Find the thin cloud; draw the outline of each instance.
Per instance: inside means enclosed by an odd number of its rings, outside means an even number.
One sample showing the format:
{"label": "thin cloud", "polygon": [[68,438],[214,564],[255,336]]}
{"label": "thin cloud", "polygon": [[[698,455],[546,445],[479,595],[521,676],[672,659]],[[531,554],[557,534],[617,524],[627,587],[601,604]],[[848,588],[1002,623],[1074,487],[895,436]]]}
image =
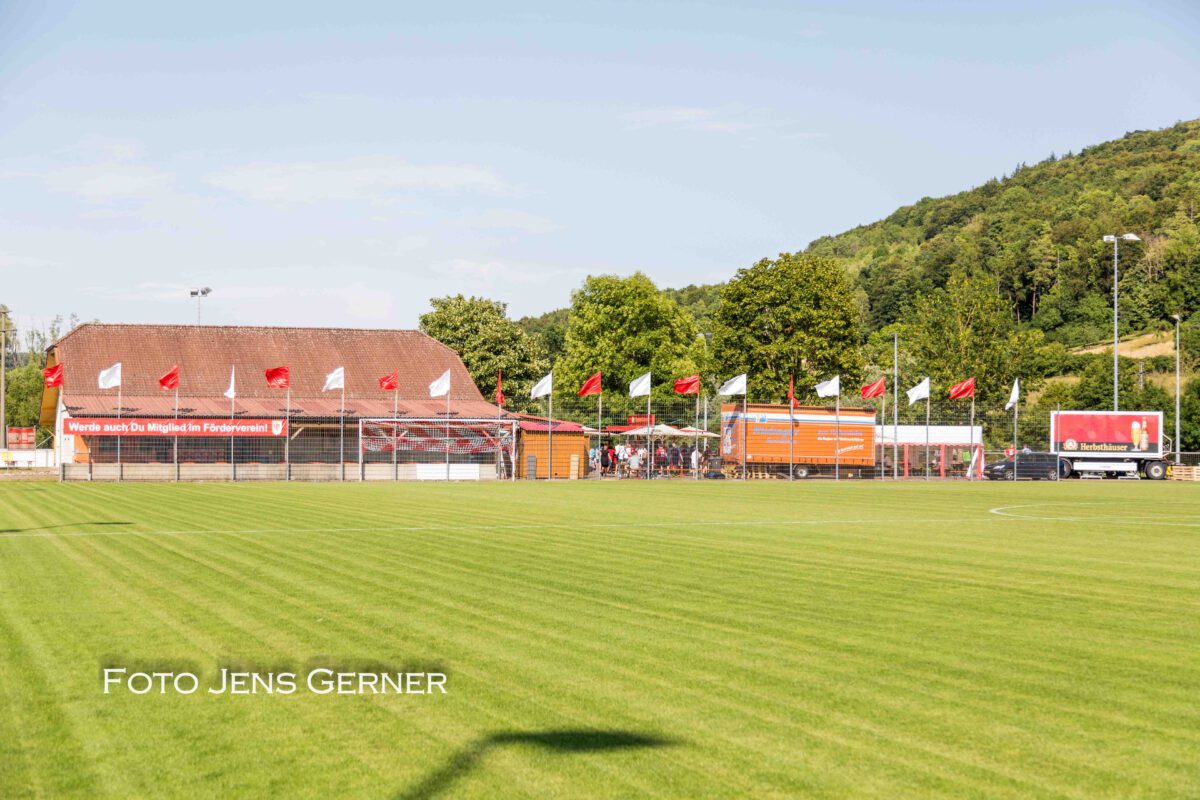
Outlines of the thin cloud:
{"label": "thin cloud", "polygon": [[122,163],[109,163],[65,167],[53,170],[45,174],[45,184],[51,191],[74,195],[88,202],[101,203],[148,198],[160,192],[173,179],[171,174],[145,165]]}
{"label": "thin cloud", "polygon": [[516,190],[494,172],[484,167],[461,164],[419,165],[388,157],[376,156],[333,161],[255,163],[227,169],[210,176],[207,180],[210,185],[254,201],[276,204],[300,204],[336,200],[384,202],[399,194],[424,192],[511,195]]}
{"label": "thin cloud", "polygon": [[548,218],[515,209],[494,208],[466,218],[463,222],[470,227],[481,229],[504,230],[535,234],[542,234],[556,231],[561,227]]}
{"label": "thin cloud", "polygon": [[815,137],[821,134],[803,133],[797,130],[798,123],[790,120],[779,120],[764,110],[730,107],[709,107],[665,106],[628,112],[620,116],[626,130],[636,131],[660,128],[718,134],[742,134],[762,132],[780,133],[797,138]]}

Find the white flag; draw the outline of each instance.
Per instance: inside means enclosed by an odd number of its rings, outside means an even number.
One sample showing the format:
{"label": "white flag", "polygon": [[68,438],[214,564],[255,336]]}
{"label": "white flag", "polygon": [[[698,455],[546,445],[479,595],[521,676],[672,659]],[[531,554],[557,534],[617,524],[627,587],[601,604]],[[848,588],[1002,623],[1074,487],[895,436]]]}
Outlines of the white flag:
{"label": "white flag", "polygon": [[1020,394],[1019,385],[1019,378],[1014,380],[1008,403],[1007,403],[1004,410],[1008,410],[1014,407],[1018,403]]}
{"label": "white flag", "polygon": [[122,380],[122,366],[121,362],[117,362],[112,366],[100,372],[98,378],[98,386],[102,389],[109,389],[121,386]]}
{"label": "white flag", "polygon": [[719,389],[719,394],[728,396],[737,395],[746,395],[746,387],[747,375],[743,373],[724,382]]}
{"label": "white flag", "polygon": [[552,394],[552,379],[553,373],[551,371],[534,385],[531,391],[531,398],[539,398]]}
{"label": "white flag", "polygon": [[832,379],[816,385],[816,394],[820,397],[836,397],[840,395],[840,374]]}
{"label": "white flag", "polygon": [[920,383],[906,391],[909,401],[910,406],[920,400],[930,398],[930,381],[929,377],[925,377]]}
{"label": "white flag", "polygon": [[651,372],[647,372],[630,382],[629,387],[629,397],[649,396],[651,392]]}
{"label": "white flag", "polygon": [[325,383],[322,391],[327,391],[345,388],[344,377],[344,367],[338,367],[326,376]]}
{"label": "white flag", "polygon": [[226,397],[232,400],[236,398],[235,379],[235,373],[236,367],[231,367],[231,373],[229,386],[224,395]]}
{"label": "white flag", "polygon": [[450,371],[448,368],[441,376],[429,385],[430,398],[447,396],[450,389]]}

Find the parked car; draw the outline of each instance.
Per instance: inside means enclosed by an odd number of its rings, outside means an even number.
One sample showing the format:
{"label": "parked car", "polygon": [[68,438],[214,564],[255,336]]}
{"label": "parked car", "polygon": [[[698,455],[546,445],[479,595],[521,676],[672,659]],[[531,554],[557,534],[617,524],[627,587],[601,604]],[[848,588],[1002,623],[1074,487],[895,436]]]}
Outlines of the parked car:
{"label": "parked car", "polygon": [[1065,466],[1056,454],[1039,452],[1019,453],[1014,457],[987,465],[984,469],[985,477],[992,480],[1039,479],[1055,480],[1068,476]]}

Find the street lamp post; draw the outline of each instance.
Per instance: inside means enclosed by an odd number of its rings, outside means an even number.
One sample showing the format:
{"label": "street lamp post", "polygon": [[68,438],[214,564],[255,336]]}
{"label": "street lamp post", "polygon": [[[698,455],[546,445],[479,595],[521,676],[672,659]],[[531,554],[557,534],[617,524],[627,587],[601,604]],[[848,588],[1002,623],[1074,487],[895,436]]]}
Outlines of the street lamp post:
{"label": "street lamp post", "polygon": [[1114,412],[1119,410],[1119,344],[1118,311],[1118,279],[1119,263],[1118,246],[1119,240],[1132,241],[1140,241],[1140,237],[1132,233],[1126,233],[1119,236],[1115,235],[1104,235],[1103,241],[1113,243],[1113,337],[1114,341],[1113,350],[1113,408]]}
{"label": "street lamp post", "polygon": [[190,296],[196,298],[197,306],[197,325],[201,325],[201,302],[202,298],[206,297],[211,293],[212,289],[209,287],[204,287],[200,288],[192,288],[190,291]]}
{"label": "street lamp post", "polygon": [[1175,321],[1175,341],[1176,359],[1175,382],[1175,437],[1174,441],[1175,459],[1176,464],[1181,464],[1181,422],[1180,413],[1181,409],[1180,372],[1180,336],[1181,314],[1175,314],[1171,316]]}

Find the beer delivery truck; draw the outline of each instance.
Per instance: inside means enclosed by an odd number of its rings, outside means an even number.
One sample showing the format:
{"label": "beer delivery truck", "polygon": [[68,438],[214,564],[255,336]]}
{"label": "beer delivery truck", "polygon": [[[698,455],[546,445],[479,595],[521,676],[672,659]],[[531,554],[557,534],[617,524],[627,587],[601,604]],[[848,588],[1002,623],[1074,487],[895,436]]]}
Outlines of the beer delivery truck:
{"label": "beer delivery truck", "polygon": [[1159,411],[1058,411],[1051,414],[1050,440],[1051,451],[1060,458],[1060,471],[1065,477],[1070,475],[1100,477],[1142,476],[1161,481],[1167,473],[1163,444],[1163,414]]}
{"label": "beer delivery truck", "polygon": [[749,403],[744,409],[741,403],[722,404],[721,445],[722,462],[729,468],[742,463],[744,450],[746,467],[765,466],[787,469],[790,445],[795,477],[802,478],[815,473],[834,473],[835,463],[845,472],[875,467],[875,410],[868,408],[842,407],[839,416],[832,407],[802,406],[795,408],[790,416],[786,405]]}

